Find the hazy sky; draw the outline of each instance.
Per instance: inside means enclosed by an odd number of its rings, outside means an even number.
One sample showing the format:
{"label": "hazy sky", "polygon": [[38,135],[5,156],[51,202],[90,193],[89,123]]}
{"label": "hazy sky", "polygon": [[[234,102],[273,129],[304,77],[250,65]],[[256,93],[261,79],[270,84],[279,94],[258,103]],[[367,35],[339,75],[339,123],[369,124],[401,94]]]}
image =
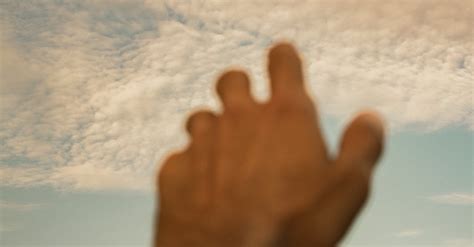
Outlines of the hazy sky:
{"label": "hazy sky", "polygon": [[216,110],[220,108],[214,94],[214,81],[221,71],[230,66],[238,66],[250,71],[255,95],[263,101],[267,96],[265,55],[269,46],[280,39],[291,40],[302,53],[309,87],[318,104],[327,138],[333,150],[345,123],[356,111],[366,107],[376,108],[386,117],[390,129],[385,155],[376,173],[373,197],[343,246],[473,246],[473,133],[474,129],[473,92],[473,38],[472,34],[473,4],[471,0],[354,1],[228,1],[224,0],[204,1],[16,1],[0,0],[0,86],[0,246],[25,245],[36,246],[65,245],[102,246],[106,244],[146,247],[149,243],[154,204],[153,180],[160,161],[168,151],[185,143],[186,137],[182,130],[186,115],[194,109],[207,105]]}

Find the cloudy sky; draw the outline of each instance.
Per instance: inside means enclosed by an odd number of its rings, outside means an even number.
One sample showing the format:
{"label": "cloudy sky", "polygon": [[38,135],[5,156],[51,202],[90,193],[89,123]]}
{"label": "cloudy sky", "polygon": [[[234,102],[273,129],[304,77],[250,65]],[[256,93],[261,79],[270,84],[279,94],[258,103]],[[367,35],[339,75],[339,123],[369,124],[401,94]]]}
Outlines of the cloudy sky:
{"label": "cloudy sky", "polygon": [[265,58],[268,47],[277,40],[291,40],[302,53],[309,89],[318,102],[326,137],[334,151],[345,122],[358,110],[367,107],[375,108],[385,116],[390,128],[387,150],[376,174],[373,198],[342,246],[473,246],[473,133],[474,129],[473,92],[473,3],[469,0],[356,1],[238,1],[217,0],[187,1],[48,1],[18,1],[0,0],[0,119],[0,245],[5,246],[23,245],[38,246],[62,245],[97,246],[108,244],[145,247],[149,244],[153,211],[153,178],[165,153],[187,142],[182,130],[185,117],[194,109],[204,106],[219,110],[213,87],[219,73],[230,66],[242,67],[251,73],[254,94],[262,101],[267,97]]}

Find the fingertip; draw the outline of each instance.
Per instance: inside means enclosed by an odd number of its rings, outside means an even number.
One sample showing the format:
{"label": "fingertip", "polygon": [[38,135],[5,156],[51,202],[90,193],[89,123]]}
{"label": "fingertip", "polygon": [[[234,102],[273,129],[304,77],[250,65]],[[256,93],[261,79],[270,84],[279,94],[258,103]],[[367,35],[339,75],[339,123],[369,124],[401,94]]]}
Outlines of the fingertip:
{"label": "fingertip", "polygon": [[340,148],[340,153],[338,159],[343,165],[368,165],[370,170],[374,166],[382,154],[384,143],[384,121],[380,114],[372,110],[364,110],[356,115],[346,129],[343,136]]}
{"label": "fingertip", "polygon": [[282,55],[293,55],[298,56],[296,49],[290,42],[286,41],[281,41],[277,43],[270,49],[269,53],[269,57],[270,59],[275,58],[277,58]]}
{"label": "fingertip", "polygon": [[299,91],[304,90],[303,84],[304,83],[301,59],[295,47],[291,44],[287,42],[280,42],[271,48],[268,55],[268,72],[269,72],[272,94],[286,94],[292,91]]}
{"label": "fingertip", "polygon": [[361,126],[362,127],[366,128],[374,135],[377,140],[379,140],[383,141],[383,140],[385,136],[385,124],[383,118],[380,113],[370,109],[366,110],[364,110],[357,114],[357,115],[352,122]]}
{"label": "fingertip", "polygon": [[199,136],[206,133],[211,129],[212,129],[217,117],[213,112],[206,110],[201,110],[194,112],[188,119],[188,120],[186,124],[186,129],[187,131],[192,137]]}
{"label": "fingertip", "polygon": [[216,91],[220,98],[224,100],[231,95],[236,93],[240,96],[241,94],[248,96],[250,93],[250,81],[248,76],[246,72],[242,70],[238,70],[230,70],[222,74],[217,81],[216,86]]}

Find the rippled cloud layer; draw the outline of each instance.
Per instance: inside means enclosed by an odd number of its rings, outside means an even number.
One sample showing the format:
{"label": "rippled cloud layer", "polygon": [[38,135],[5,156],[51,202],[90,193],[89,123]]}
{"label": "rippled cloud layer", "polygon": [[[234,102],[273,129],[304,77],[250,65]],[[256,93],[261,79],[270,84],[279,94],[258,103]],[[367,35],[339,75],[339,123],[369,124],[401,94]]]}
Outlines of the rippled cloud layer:
{"label": "rippled cloud layer", "polygon": [[252,73],[254,91],[259,100],[266,98],[265,51],[275,41],[283,38],[293,41],[303,54],[310,91],[316,98],[322,113],[343,120],[355,111],[365,107],[374,107],[385,115],[392,130],[416,129],[422,131],[433,131],[451,125],[460,125],[472,129],[474,121],[472,107],[473,69],[470,1],[446,1],[342,1],[267,1],[256,5],[254,1],[233,2],[217,1],[185,1],[147,2],[129,1],[30,1],[1,1],[1,75],[0,178],[2,185],[13,186],[51,185],[61,189],[99,190],[106,189],[149,189],[156,164],[169,149],[184,143],[186,137],[181,133],[184,117],[191,109],[205,105],[218,109],[213,90],[214,79],[229,65],[243,67]]}

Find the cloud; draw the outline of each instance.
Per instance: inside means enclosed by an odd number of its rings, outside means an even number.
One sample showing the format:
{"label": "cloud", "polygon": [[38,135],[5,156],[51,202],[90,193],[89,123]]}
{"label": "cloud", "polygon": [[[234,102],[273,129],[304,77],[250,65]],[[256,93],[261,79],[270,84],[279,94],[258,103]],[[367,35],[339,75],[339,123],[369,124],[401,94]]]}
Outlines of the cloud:
{"label": "cloud", "polygon": [[141,176],[132,171],[128,168],[118,169],[114,169],[110,167],[99,168],[90,164],[83,164],[85,165],[73,166],[68,166],[62,167],[54,171],[49,180],[55,182],[57,187],[62,187],[66,189],[70,188],[84,190],[95,190],[99,188],[105,190],[150,190],[152,187],[152,181],[146,176]]}
{"label": "cloud", "polygon": [[[7,217],[11,211],[24,213],[39,209],[45,206],[47,204],[39,203],[23,203],[12,201],[0,200],[0,237],[2,232],[12,232],[16,231],[21,230],[22,227],[16,222],[8,222]],[[7,214],[4,213],[7,212]]]}
{"label": "cloud", "polygon": [[359,109],[368,106],[378,109],[386,116],[392,129],[399,130],[410,128],[429,131],[453,125],[473,128],[474,118],[472,107],[472,55],[469,1],[411,1],[401,4],[397,1],[298,1],[265,1],[256,6],[252,0],[234,3],[217,1],[191,2],[167,1],[138,3],[134,1],[84,1],[76,2],[40,1],[3,1],[2,6],[2,58],[1,89],[0,164],[1,184],[8,186],[27,186],[46,185],[64,189],[94,190],[118,188],[144,189],[150,186],[157,164],[167,151],[186,142],[182,127],[186,114],[192,109],[205,105],[219,109],[213,90],[215,78],[229,65],[239,65],[251,71],[254,91],[259,99],[266,99],[267,90],[264,60],[268,46],[280,38],[291,38],[304,55],[306,72],[312,93],[316,96],[321,112],[343,120]]}
{"label": "cloud", "polygon": [[40,186],[52,186],[62,190],[82,190],[86,191],[101,190],[132,190],[149,191],[153,189],[152,184],[153,184],[152,177],[140,174],[127,167],[120,169],[116,169],[112,166],[104,167],[96,166],[88,164],[73,166],[63,166],[52,169],[46,169],[42,167],[0,167],[0,180],[3,186],[23,187]]}
{"label": "cloud", "polygon": [[29,211],[40,208],[40,207],[44,206],[43,204],[33,203],[20,203],[8,201],[0,201],[0,210],[6,210],[25,211]]}
{"label": "cloud", "polygon": [[11,232],[19,230],[19,227],[15,225],[8,225],[3,222],[2,223],[2,224],[0,228],[0,233],[3,232]]}
{"label": "cloud", "polygon": [[405,238],[411,238],[416,237],[422,234],[424,232],[418,229],[408,229],[399,232],[395,234],[396,237]]}
{"label": "cloud", "polygon": [[465,193],[455,192],[453,193],[437,195],[430,196],[429,199],[430,200],[434,202],[442,204],[461,205],[474,205],[474,196],[473,194]]}
{"label": "cloud", "polygon": [[472,247],[474,244],[473,239],[461,238],[457,238],[455,239],[451,239],[444,241],[444,242],[442,246],[455,247]]}
{"label": "cloud", "polygon": [[1,53],[0,60],[1,67],[0,80],[0,111],[3,117],[7,113],[6,110],[11,110],[11,105],[18,105],[18,99],[22,96],[30,94],[34,88],[34,83],[39,75],[39,73],[33,64],[31,64],[24,58],[19,55],[16,47],[12,44],[4,40],[1,40],[4,37],[0,37],[0,48]]}

